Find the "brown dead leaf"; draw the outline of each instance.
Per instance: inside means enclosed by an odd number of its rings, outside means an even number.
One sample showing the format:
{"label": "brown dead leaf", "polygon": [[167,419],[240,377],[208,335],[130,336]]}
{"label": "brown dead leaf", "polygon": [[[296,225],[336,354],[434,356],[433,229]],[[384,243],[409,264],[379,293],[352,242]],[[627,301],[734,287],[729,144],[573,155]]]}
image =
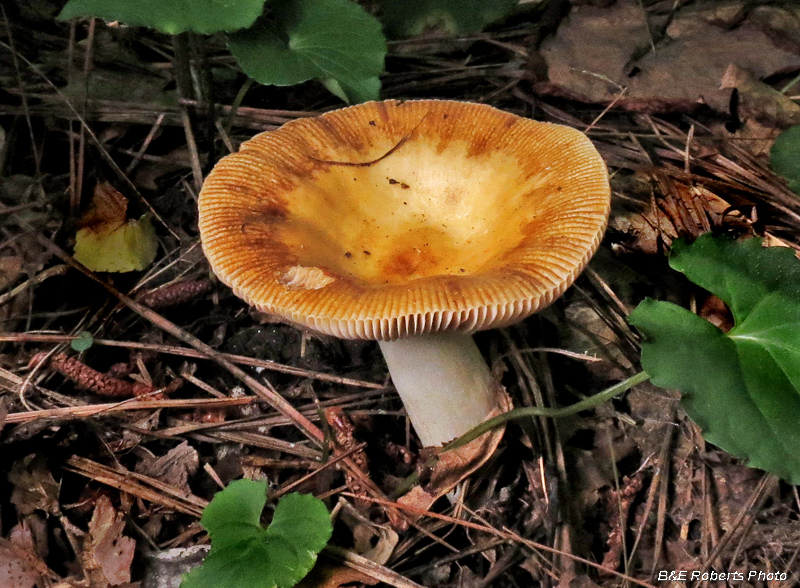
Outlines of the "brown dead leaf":
{"label": "brown dead leaf", "polygon": [[554,37],[543,44],[541,50],[548,67],[549,84],[541,85],[539,91],[565,94],[573,98],[595,103],[609,103],[618,99],[617,106],[651,112],[677,110],[684,111],[704,103],[721,112],[729,110],[730,89],[720,89],[720,81],[728,65],[733,63],[761,79],[781,71],[800,68],[800,57],[780,47],[756,25],[747,20],[730,30],[713,4],[706,3],[693,10],[679,10],[661,35],[662,23],[652,14],[647,21],[641,3],[636,0],[620,0],[610,7],[575,6]]}
{"label": "brown dead leaf", "polygon": [[0,576],[3,588],[33,588],[41,574],[36,568],[44,565],[36,553],[32,533],[29,527],[23,522],[12,528],[8,538],[0,540]]}
{"label": "brown dead leaf", "polygon": [[103,494],[97,500],[94,512],[89,525],[89,535],[83,554],[83,567],[93,587],[102,588],[109,586],[117,586],[131,581],[131,575],[130,570],[136,547],[136,541],[122,535],[125,524],[124,516],[115,510],[109,498]]}
{"label": "brown dead leaf", "polygon": [[342,502],[342,508],[338,518],[347,525],[353,534],[354,544],[354,551],[360,555],[378,564],[383,565],[389,560],[399,540],[398,534],[387,526],[374,523],[362,515],[346,502]]}
{"label": "brown dead leaf", "polygon": [[[461,447],[440,453],[431,473],[429,482],[424,486],[416,486],[405,495],[398,499],[398,503],[412,507],[417,510],[428,510],[434,502],[449,492],[459,483],[476,471],[493,455],[502,439],[505,429],[503,425],[486,433],[480,437]],[[503,389],[497,389],[497,396],[498,408],[488,415],[487,419],[492,418],[513,408],[510,397]],[[407,513],[412,520],[418,519],[422,515],[411,513]]]}
{"label": "brown dead leaf", "polygon": [[186,441],[170,450],[160,458],[141,461],[135,468],[136,472],[156,479],[171,486],[184,490],[188,494],[192,494],[188,482],[189,477],[195,473],[199,466],[199,457],[197,451]]}
{"label": "brown dead leaf", "polygon": [[59,497],[60,486],[53,477],[49,469],[45,458],[36,454],[31,454],[14,463],[8,475],[8,479],[15,486],[11,496],[11,500],[21,514],[28,515],[37,510],[42,510],[50,514],[60,514]]}
{"label": "brown dead leaf", "polygon": [[339,565],[321,555],[316,564],[309,574],[298,583],[295,588],[339,588],[346,585],[355,584],[375,585],[380,581],[363,573],[345,566]]}
{"label": "brown dead leaf", "polygon": [[[347,525],[353,534],[355,552],[380,565],[386,564],[399,540],[397,533],[385,525],[380,525],[373,523],[342,499],[340,503],[339,520]],[[311,572],[298,584],[296,588],[338,588],[345,585],[355,583],[370,585],[375,585],[380,581],[364,573],[336,563],[326,558],[323,553]]]}
{"label": "brown dead leaf", "polygon": [[721,79],[720,89],[737,89],[739,97],[739,115],[743,118],[752,119],[759,123],[785,128],[793,125],[800,124],[800,106],[789,97],[757,79],[751,72],[735,64],[730,64],[726,69]]}

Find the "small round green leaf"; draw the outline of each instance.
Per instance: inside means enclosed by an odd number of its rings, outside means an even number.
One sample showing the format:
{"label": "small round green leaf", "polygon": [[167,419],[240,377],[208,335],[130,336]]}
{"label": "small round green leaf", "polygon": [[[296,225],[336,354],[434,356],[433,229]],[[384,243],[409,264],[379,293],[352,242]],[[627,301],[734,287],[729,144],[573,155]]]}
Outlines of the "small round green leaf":
{"label": "small round green leaf", "polygon": [[81,331],[76,338],[71,341],[70,345],[73,350],[80,352],[86,351],[92,346],[93,342],[93,338],[92,334],[87,331]]}
{"label": "small round green leaf", "polygon": [[770,152],[770,164],[773,170],[785,179],[791,190],[800,195],[800,124],[789,128],[778,136],[773,145]]}
{"label": "small round green leaf", "polygon": [[222,586],[241,588],[291,588],[307,574],[315,564],[318,554],[329,541],[333,529],[325,504],[311,495],[289,494],[280,500],[275,510],[272,522],[266,529],[260,525],[260,516],[266,501],[266,482],[240,480],[231,483],[226,489],[218,493],[204,511],[201,523],[211,535],[211,549],[203,564],[185,576],[180,588],[218,588]]}
{"label": "small round green leaf", "polygon": [[64,20],[80,16],[102,18],[109,21],[119,21],[130,26],[147,26],[168,34],[176,34],[186,31],[208,34],[225,31],[232,31],[248,27],[253,24],[263,10],[265,0],[70,0],[63,8],[58,18]]}
{"label": "small round green leaf", "polygon": [[694,282],[721,298],[732,310],[736,325],[727,333],[685,309],[670,303],[645,300],[630,314],[629,321],[646,336],[642,346],[642,365],[656,385],[681,390],[683,404],[687,412],[700,426],[706,439],[755,467],[769,471],[795,484],[800,484],[800,263],[788,248],[762,248],[758,240],[736,243],[729,239],[703,235],[689,246],[681,242],[674,248],[670,264]]}
{"label": "small round green leaf", "polygon": [[351,102],[378,99],[380,86],[377,78],[383,72],[386,46],[380,23],[357,4],[349,0],[276,0],[270,4],[275,20],[268,22],[260,22],[249,29],[230,35],[228,47],[246,73],[262,84],[285,86],[300,83],[310,79],[335,80],[340,91],[335,93]]}

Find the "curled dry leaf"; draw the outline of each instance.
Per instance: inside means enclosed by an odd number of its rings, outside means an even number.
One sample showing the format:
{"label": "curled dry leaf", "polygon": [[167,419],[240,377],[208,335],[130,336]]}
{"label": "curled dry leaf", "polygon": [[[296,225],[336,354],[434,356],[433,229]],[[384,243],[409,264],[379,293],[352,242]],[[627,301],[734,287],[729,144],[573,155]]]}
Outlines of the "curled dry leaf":
{"label": "curled dry leaf", "polygon": [[[429,482],[423,486],[417,486],[397,500],[400,504],[412,507],[416,510],[428,510],[434,502],[449,492],[459,483],[476,471],[492,456],[499,445],[506,427],[501,425],[463,446],[456,449],[440,453],[431,473]],[[487,420],[513,409],[511,399],[505,391],[498,387],[496,393],[499,408],[494,410],[488,415]],[[418,519],[421,515],[412,512],[407,514],[413,520]]]}
{"label": "curled dry leaf", "polygon": [[104,272],[125,272],[143,270],[154,261],[157,251],[157,240],[154,229],[148,216],[144,215],[137,220],[127,218],[128,199],[108,184],[97,184],[89,210],[81,219],[81,228],[77,231],[74,252],[75,259],[93,271]]}
{"label": "curled dry leaf", "polygon": [[399,540],[398,534],[388,526],[376,524],[360,514],[354,509],[345,503],[339,518],[350,528],[354,539],[354,549],[356,553],[378,564],[383,565],[389,560]]}
{"label": "curled dry leaf", "polygon": [[130,570],[136,547],[136,541],[122,535],[125,525],[124,516],[115,510],[109,498],[102,494],[97,501],[93,515],[89,525],[89,535],[83,555],[83,567],[93,587],[102,588],[109,586],[115,586],[131,581],[131,576]]}

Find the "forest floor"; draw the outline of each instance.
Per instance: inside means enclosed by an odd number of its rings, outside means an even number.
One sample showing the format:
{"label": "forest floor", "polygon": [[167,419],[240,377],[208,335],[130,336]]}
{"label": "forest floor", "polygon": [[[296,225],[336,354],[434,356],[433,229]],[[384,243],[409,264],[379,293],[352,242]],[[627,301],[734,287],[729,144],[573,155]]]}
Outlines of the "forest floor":
{"label": "forest floor", "polygon": [[[209,539],[198,522],[203,508],[218,490],[241,476],[268,480],[271,497],[290,491],[313,493],[338,511],[332,545],[321,557],[327,573],[305,581],[307,586],[384,583],[398,587],[679,586],[669,572],[742,572],[745,580],[687,585],[800,586],[800,493],[774,476],[749,467],[707,442],[680,405],[680,393],[644,383],[595,409],[561,419],[534,418],[509,424],[499,445],[482,468],[458,484],[457,500],[441,499],[412,523],[397,520],[383,501],[420,461],[419,450],[376,343],[315,335],[253,310],[213,277],[198,242],[197,188],[214,162],[256,133],[344,105],[315,81],[284,88],[251,85],[234,115],[231,106],[246,80],[218,37],[189,38],[212,105],[176,94],[173,42],[166,35],[93,21],[57,22],[58,1],[40,0],[5,7],[0,33],[0,588],[173,586],[186,566],[200,559]],[[549,308],[511,327],[476,334],[476,341],[516,406],[567,406],[639,372],[641,338],[625,317],[646,296],[678,303],[723,327],[731,321],[728,308],[669,268],[667,257],[673,240],[711,231],[764,238],[769,245],[800,248],[800,201],[768,167],[769,148],[780,130],[800,121],[800,10],[791,2],[569,1],[528,2],[499,25],[465,37],[430,34],[390,43],[381,97],[454,99],[485,103],[518,115],[568,125],[587,133],[610,168],[613,196],[611,221],[601,248],[574,286]],[[94,193],[105,190],[125,195],[132,219],[149,212],[159,240],[157,260],[143,271],[95,274],[81,270],[71,257],[76,231]],[[365,490],[328,458],[333,451],[364,455],[372,503],[352,498]],[[270,401],[277,395],[326,432],[326,448],[312,442]],[[784,573],[786,581],[752,579],[751,572]]]}

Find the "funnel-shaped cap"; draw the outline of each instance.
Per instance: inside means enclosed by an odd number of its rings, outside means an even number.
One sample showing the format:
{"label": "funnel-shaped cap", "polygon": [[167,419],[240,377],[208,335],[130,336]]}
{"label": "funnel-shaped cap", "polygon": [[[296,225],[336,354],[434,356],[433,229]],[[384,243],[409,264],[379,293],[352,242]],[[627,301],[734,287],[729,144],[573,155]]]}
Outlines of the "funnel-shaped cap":
{"label": "funnel-shaped cap", "polygon": [[610,192],[605,164],[586,136],[571,128],[529,120],[484,105],[445,101],[390,101],[364,104],[289,123],[276,131],[260,134],[215,166],[200,194],[200,229],[204,250],[217,276],[251,305],[313,329],[345,338],[387,339],[448,329],[469,332],[512,323],[549,304],[572,283],[599,245],[609,214]]}

